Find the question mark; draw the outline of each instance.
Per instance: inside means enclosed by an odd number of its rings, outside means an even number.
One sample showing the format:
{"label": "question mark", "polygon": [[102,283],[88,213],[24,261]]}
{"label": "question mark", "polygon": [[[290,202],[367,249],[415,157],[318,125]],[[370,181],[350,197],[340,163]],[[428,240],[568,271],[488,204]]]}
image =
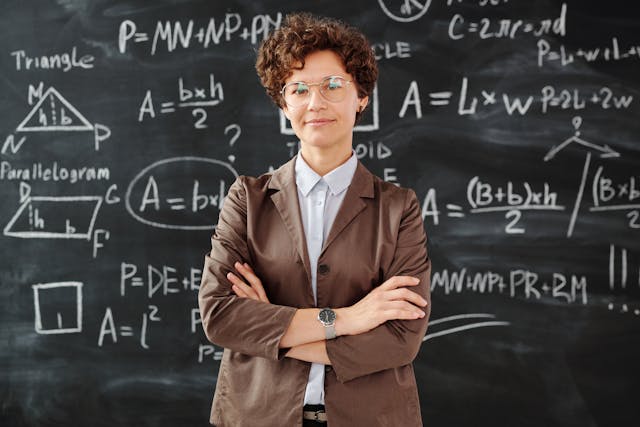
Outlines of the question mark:
{"label": "question mark", "polygon": [[580,116],[576,116],[572,118],[572,123],[576,131],[575,134],[577,136],[581,135],[579,129],[582,123],[582,119]]}
{"label": "question mark", "polygon": [[[239,125],[237,124],[230,124],[225,128],[224,133],[226,135],[231,131],[235,131],[235,135],[232,136],[229,145],[232,147],[241,134],[241,129]],[[231,162],[234,162],[235,158],[235,156],[233,155],[228,156],[228,157]]]}
{"label": "question mark", "polygon": [[229,124],[225,129],[224,134],[227,135],[229,131],[234,130],[236,131],[236,133],[231,139],[229,143],[230,146],[233,146],[236,140],[240,137],[241,133],[241,129],[239,125],[235,124]]}

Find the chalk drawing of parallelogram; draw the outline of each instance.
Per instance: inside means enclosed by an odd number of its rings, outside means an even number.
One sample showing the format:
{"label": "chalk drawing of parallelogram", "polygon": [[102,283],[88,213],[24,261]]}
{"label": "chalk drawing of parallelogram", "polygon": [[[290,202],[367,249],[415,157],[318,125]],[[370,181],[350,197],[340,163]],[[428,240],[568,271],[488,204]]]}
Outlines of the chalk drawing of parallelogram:
{"label": "chalk drawing of parallelogram", "polygon": [[60,334],[77,333],[82,332],[82,282],[56,282],[32,285],[34,295],[35,331],[40,334]]}
{"label": "chalk drawing of parallelogram", "polygon": [[103,200],[101,196],[64,196],[60,197],[44,196],[33,196],[26,199],[18,209],[4,229],[4,235],[11,237],[26,238],[63,239],[91,239],[95,221]]}
{"label": "chalk drawing of parallelogram", "polygon": [[[378,88],[376,84],[372,93],[370,101],[371,107],[371,122],[361,122],[353,128],[355,132],[369,132],[379,130],[379,113],[378,92]],[[288,120],[280,108],[279,111],[279,117],[280,133],[286,135],[294,135],[295,133],[288,123]],[[368,115],[365,111],[365,115],[361,118],[364,120]]]}
{"label": "chalk drawing of parallelogram", "polygon": [[94,126],[54,88],[50,87],[44,94],[17,128],[16,131],[29,132],[52,131],[94,131]]}

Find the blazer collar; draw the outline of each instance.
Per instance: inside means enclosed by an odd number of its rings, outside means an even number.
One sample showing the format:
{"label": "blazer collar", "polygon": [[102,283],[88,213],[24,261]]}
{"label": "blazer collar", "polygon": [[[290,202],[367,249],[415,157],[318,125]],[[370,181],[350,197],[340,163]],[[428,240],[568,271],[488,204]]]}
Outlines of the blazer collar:
{"label": "blazer collar", "polygon": [[322,180],[327,184],[330,192],[334,195],[338,195],[347,189],[352,182],[358,162],[356,154],[353,149],[351,155],[348,160],[323,176],[318,175],[306,162],[302,156],[301,151],[298,152],[294,167],[295,179],[299,191],[306,197],[319,181]]}
{"label": "blazer collar", "polygon": [[[295,176],[295,166],[296,156],[273,172],[268,185],[269,189],[277,191],[270,196],[288,230],[302,260],[310,283],[311,281],[310,264],[299,204]],[[345,227],[361,212],[365,209],[366,205],[362,198],[374,198],[374,177],[359,160],[355,172],[346,193],[321,252],[320,257]],[[308,291],[312,292],[310,286]]]}
{"label": "blazer collar", "polygon": [[[374,192],[373,175],[359,160],[351,183],[348,189],[348,193],[355,192],[359,197],[370,198],[374,198]],[[292,186],[295,190],[295,162],[298,156],[294,156],[290,160],[274,171],[268,185],[268,189],[282,190]],[[297,199],[297,192],[296,195],[296,201]]]}

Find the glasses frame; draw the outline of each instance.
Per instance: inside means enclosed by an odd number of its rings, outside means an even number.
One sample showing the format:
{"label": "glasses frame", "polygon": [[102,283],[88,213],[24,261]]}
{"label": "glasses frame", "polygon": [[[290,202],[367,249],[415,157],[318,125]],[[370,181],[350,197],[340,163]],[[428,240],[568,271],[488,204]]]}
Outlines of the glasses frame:
{"label": "glasses frame", "polygon": [[[328,80],[338,78],[342,80],[348,85],[354,82],[338,75],[332,75],[323,78],[320,82],[314,83],[310,83],[303,81],[297,81],[288,83],[283,86],[280,92],[282,98],[286,105],[293,109],[302,107],[308,104],[310,97],[311,90],[310,89],[313,86],[319,86],[318,91],[323,98],[327,101],[333,103],[338,103],[343,101],[333,101],[327,98],[327,97],[322,90],[322,85]],[[309,93],[305,102],[299,105],[292,105],[287,102],[285,96],[285,90],[288,86],[301,83],[306,85],[309,89]]]}

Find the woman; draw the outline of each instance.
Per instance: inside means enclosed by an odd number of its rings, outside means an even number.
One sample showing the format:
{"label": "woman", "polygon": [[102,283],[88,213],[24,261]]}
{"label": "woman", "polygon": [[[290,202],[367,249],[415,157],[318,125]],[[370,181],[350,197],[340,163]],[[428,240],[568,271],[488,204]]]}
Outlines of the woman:
{"label": "woman", "polygon": [[419,205],[414,192],[377,179],[358,161],[352,147],[353,127],[365,108],[377,78],[377,66],[368,42],[359,31],[338,21],[305,14],[294,14],[262,43],[255,68],[266,91],[290,121],[301,145],[298,155],[272,173],[255,178],[240,176],[229,189],[212,242],[212,251],[206,256],[199,301],[204,330],[210,341],[225,348],[219,372],[210,421],[217,426],[283,426],[318,425],[334,427],[421,426],[420,406],[412,363],[422,343],[430,311],[429,298],[430,263]]}

